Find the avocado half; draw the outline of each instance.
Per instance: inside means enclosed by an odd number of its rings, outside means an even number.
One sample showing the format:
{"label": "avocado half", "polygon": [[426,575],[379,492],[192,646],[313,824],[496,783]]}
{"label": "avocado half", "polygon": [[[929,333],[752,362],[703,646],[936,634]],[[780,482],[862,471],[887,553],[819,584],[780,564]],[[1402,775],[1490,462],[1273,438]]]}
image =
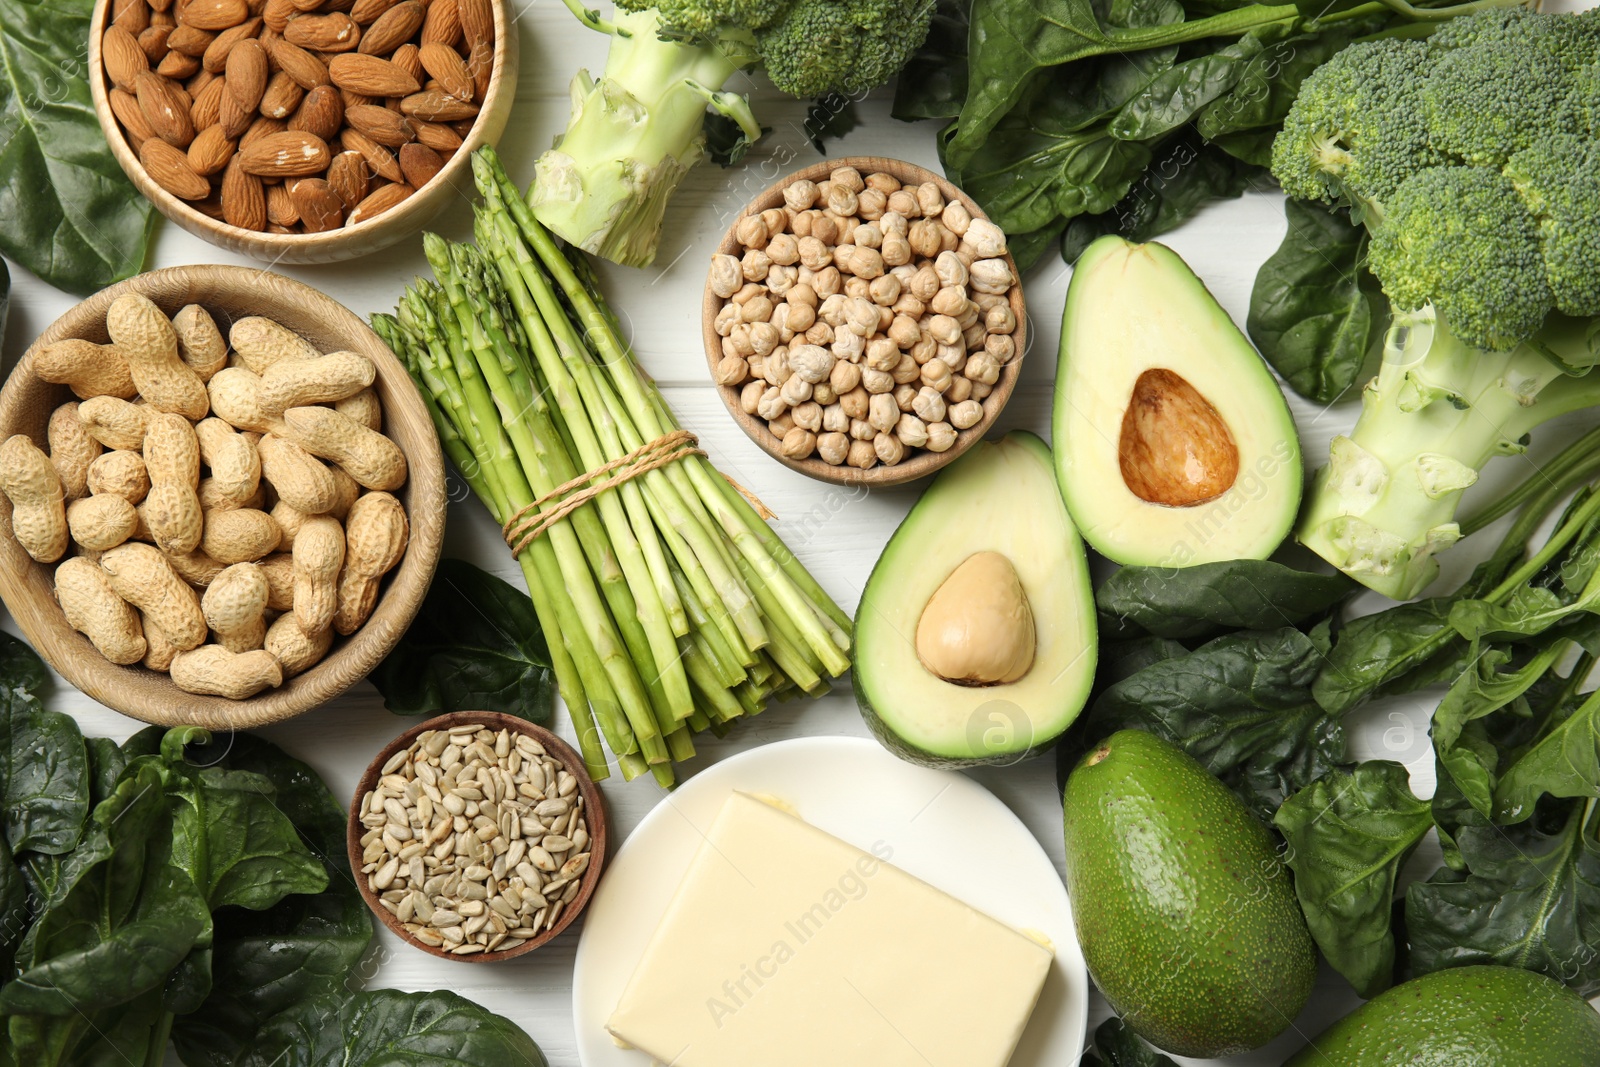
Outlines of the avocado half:
{"label": "avocado half", "polygon": [[1285,1063],[1284,1067],[1544,1067],[1593,1067],[1600,1062],[1600,1015],[1576,993],[1544,975],[1513,967],[1474,965],[1433,972],[1387,990],[1328,1028]]}
{"label": "avocado half", "polygon": [[1052,743],[1072,723],[1087,699],[1096,665],[1096,621],[1084,550],[1056,485],[1049,447],[1034,434],[1015,430],[997,441],[981,441],[937,476],[891,538],[867,582],[855,620],[854,692],[865,721],[885,746],[910,762],[945,767],[1015,762]]}
{"label": "avocado half", "polygon": [[1112,234],[1093,242],[1076,263],[1065,306],[1053,412],[1056,470],[1067,506],[1085,540],[1109,559],[1124,564],[1179,567],[1238,558],[1265,558],[1286,538],[1298,510],[1304,477],[1296,428],[1282,392],[1268,367],[1209,291],[1176,253],[1159,243],[1134,244]]}

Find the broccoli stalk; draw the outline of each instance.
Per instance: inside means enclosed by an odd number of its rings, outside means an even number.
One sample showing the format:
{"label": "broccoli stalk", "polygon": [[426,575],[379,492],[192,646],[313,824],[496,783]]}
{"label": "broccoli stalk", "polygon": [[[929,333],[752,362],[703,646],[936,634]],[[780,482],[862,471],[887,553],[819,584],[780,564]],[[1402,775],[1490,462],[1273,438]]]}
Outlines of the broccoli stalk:
{"label": "broccoli stalk", "polygon": [[1556,416],[1600,402],[1600,300],[1600,16],[1542,14],[1516,8],[1459,18],[1424,40],[1386,39],[1352,45],[1306,79],[1273,147],[1273,171],[1290,196],[1348,206],[1370,232],[1369,263],[1394,308],[1379,373],[1363,392],[1363,410],[1351,435],[1336,437],[1296,530],[1300,541],[1367,586],[1401,600],[1417,595],[1437,571],[1436,554],[1459,539],[1456,505],[1491,457],[1523,451],[1531,429]]}
{"label": "broccoli stalk", "polygon": [[764,67],[777,89],[798,97],[857,96],[891,79],[926,37],[934,5],[926,0],[661,0],[653,5],[640,0],[620,0],[613,22],[573,0],[563,0],[584,25],[612,36],[605,69],[599,80],[580,70],[572,81],[572,108],[567,129],[538,161],[529,203],[540,222],[570,243],[615,262],[641,267],[653,261],[668,200],[689,170],[705,155],[705,118],[712,111],[732,120],[750,142],[762,133],[745,96],[722,88],[737,71]]}

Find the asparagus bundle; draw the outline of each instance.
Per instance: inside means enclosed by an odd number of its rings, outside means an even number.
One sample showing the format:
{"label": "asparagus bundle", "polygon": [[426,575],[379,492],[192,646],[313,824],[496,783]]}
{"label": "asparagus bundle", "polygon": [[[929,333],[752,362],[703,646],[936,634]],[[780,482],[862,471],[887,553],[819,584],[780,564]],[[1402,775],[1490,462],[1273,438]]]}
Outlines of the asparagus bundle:
{"label": "asparagus bundle", "polygon": [[817,695],[849,667],[850,622],[738,491],[717,472],[677,423],[653,382],[636,363],[581,253],[564,251],[533,216],[490,148],[472,158],[478,192],[474,246],[425,235],[425,252],[436,277],[408,288],[395,315],[374,315],[372,325],[406,364],[430,409],[446,453],[507,533],[549,642],[560,692],[572,716],[588,772],[598,779],[608,772],[602,736],[626,780],[648,771],[665,787],[674,781],[672,763],[693,756],[692,732],[723,733],[730,722],[798,692]]}

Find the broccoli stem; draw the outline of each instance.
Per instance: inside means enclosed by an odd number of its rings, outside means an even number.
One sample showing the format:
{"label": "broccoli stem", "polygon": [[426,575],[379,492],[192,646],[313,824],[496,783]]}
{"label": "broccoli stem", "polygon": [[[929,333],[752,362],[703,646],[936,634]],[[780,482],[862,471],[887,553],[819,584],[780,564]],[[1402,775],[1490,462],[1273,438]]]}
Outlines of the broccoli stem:
{"label": "broccoli stem", "polygon": [[663,40],[658,36],[659,22],[654,11],[618,12],[614,23],[606,23],[573,0],[564,0],[585,24],[612,35],[604,76],[597,80],[580,70],[572,81],[572,114],[565,134],[538,160],[529,202],[540,222],[561,237],[584,250],[625,265],[644,266],[653,261],[667,202],[685,175],[704,155],[704,123],[708,102],[738,121],[748,134],[760,132],[747,106],[741,109],[719,88],[738,70],[754,62],[754,54],[736,38],[721,38],[705,45]]}
{"label": "broccoli stem", "polygon": [[1586,358],[1568,346],[1584,342],[1553,327],[1507,353],[1474,349],[1456,338],[1431,309],[1397,316],[1386,341],[1382,367],[1363,394],[1363,410],[1351,435],[1335,438],[1297,532],[1298,539],[1340,569],[1377,591],[1401,601],[1417,595],[1439,570],[1435,555],[1462,536],[1454,517],[1461,497],[1491,457],[1522,452],[1528,432],[1551,418],[1600,402],[1600,375],[1566,373],[1559,359],[1584,367]]}

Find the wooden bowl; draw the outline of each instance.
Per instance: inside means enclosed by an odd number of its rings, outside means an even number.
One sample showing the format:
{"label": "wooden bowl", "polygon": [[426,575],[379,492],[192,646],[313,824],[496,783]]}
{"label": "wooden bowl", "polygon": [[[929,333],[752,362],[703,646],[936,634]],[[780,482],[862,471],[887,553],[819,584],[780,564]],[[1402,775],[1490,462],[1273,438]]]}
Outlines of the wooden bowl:
{"label": "wooden bowl", "polygon": [[[442,959],[480,963],[499,962],[528,954],[559,936],[587,906],[601,877],[607,858],[607,838],[606,816],[601,791],[586,772],[581,756],[551,731],[515,716],[485,711],[463,711],[438,716],[416,724],[390,742],[376,756],[363,775],[352,798],[347,833],[348,859],[361,895],[378,919],[395,935],[413,947]],[[590,861],[577,896],[565,907],[553,927],[509,950],[460,955],[415,940],[396,916],[383,907],[362,871],[364,861],[361,839],[367,831],[360,819],[363,798],[376,787],[386,763],[395,753],[408,749],[419,734],[431,730],[446,730],[471,723],[497,732],[502,729],[528,736],[540,743],[549,754],[577,778],[579,795],[583,796],[590,837]]]}
{"label": "wooden bowl", "polygon": [[240,701],[188,693],[176,687],[167,675],[138,666],[118,666],[107,660],[68,623],[53,593],[54,566],[34,562],[12,536],[11,503],[0,494],[0,596],[32,646],[66,680],[99,702],[132,717],[163,726],[198,725],[213,729],[247,728],[291,718],[336,697],[376,668],[411,623],[429,586],[441,551],[446,503],[442,452],[431,420],[404,367],[363,321],[336,301],[302,283],[266,271],[238,266],[183,266],[149,272],[110,287],[75,306],[44,331],[24,355],[0,391],[0,440],[21,432],[44,448],[48,418],[57,406],[75,398],[67,386],[43,382],[32,370],[34,354],[42,345],[69,337],[106,342],[105,316],[108,306],[123,293],[143,293],[169,314],[192,302],[208,308],[225,335],[232,318],[261,314],[302,335],[323,351],[350,350],[370,358],[377,367],[376,389],[384,410],[384,431],[401,448],[409,464],[408,482],[395,494],[407,509],[411,537],[401,564],[390,575],[370,620],[353,635],[338,640],[323,660],[281,686]]}
{"label": "wooden bowl", "polygon": [[373,219],[327,232],[308,234],[274,234],[236,227],[208,215],[163,189],[149,177],[111,109],[102,55],[102,40],[115,0],[96,0],[90,24],[88,48],[89,83],[97,117],[115,158],[136,187],[162,214],[185,230],[219,247],[269,263],[325,263],[352,259],[378,251],[418,231],[459,194],[456,185],[473,188],[470,157],[478,146],[497,143],[506,125],[515,98],[518,45],[517,29],[505,0],[492,0],[496,47],[490,82],[477,118],[465,141],[435,177],[403,202]]}
{"label": "wooden bowl", "polygon": [[[862,470],[843,464],[834,467],[816,456],[798,461],[782,454],[780,440],[769,430],[764,419],[744,412],[739,403],[741,386],[715,386],[731,416],[758,446],[789,468],[822,481],[849,486],[886,487],[904,484],[931,475],[966,451],[989,430],[1015,388],[1027,346],[1027,319],[1020,280],[1008,293],[1017,323],[1013,336],[1018,354],[1001,368],[1000,376],[989,396],[982,403],[984,414],[979,423],[958,432],[954,446],[942,453],[921,449],[899,464]],[[783,189],[797,180],[823,181],[838,167],[854,167],[864,175],[884,171],[909,186],[932,182],[939,187],[947,203],[960,201],[974,219],[989,219],[976,202],[942,176],[912,163],[883,157],[845,157],[819,162],[783,177],[758,194],[730,225],[715,252],[740,256],[742,249],[734,235],[740,219],[784,204]],[[725,302],[712,289],[708,278],[703,297],[703,336],[707,360],[713,371],[722,357],[721,340],[715,329],[715,318]],[[1021,277],[1010,253],[1004,257],[1014,276]]]}

